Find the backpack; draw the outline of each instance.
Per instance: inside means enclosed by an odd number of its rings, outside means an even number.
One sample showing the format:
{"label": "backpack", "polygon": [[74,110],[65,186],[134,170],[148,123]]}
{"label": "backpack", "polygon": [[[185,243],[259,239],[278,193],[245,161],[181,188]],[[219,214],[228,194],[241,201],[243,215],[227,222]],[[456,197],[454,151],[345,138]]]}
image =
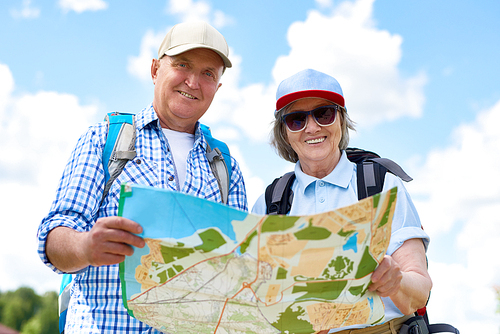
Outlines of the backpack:
{"label": "backpack", "polygon": [[[136,155],[135,146],[135,124],[133,114],[112,112],[107,114],[105,119],[108,123],[109,127],[106,143],[103,152],[103,163],[106,183],[103,195],[101,201],[106,197],[113,182],[119,175],[128,161],[134,159]],[[212,137],[210,128],[204,124],[200,124],[202,132],[207,142],[207,150],[206,155],[213,173],[218,182],[223,204],[227,203],[230,181],[230,171],[232,171],[231,159],[228,147],[225,143]]]}
{"label": "backpack", "polygon": [[[345,151],[349,160],[357,165],[357,178],[358,200],[363,199],[381,192],[383,188],[385,175],[388,171],[409,183],[412,179],[398,164],[391,160],[386,158],[382,158],[376,153],[357,148],[347,148]],[[265,192],[266,214],[272,215],[281,214],[286,214],[290,211],[293,200],[293,192],[291,189],[295,176],[295,172],[289,172],[276,179],[267,187]],[[426,306],[416,311],[414,316],[409,319],[405,322],[400,330],[399,334],[428,334],[446,332],[459,334],[459,330],[448,324],[429,324],[428,316],[426,310]]]}
{"label": "backpack", "polygon": [[[111,112],[106,115],[105,120],[108,124],[108,132],[105,145],[103,151],[102,160],[105,173],[105,186],[103,194],[101,198],[101,203],[107,195],[111,186],[114,181],[120,174],[128,161],[134,159],[136,155],[135,145],[136,137],[136,132],[134,114],[115,112]],[[210,167],[218,183],[223,203],[227,205],[232,167],[231,158],[227,144],[212,137],[210,129],[207,125],[200,124],[201,129],[207,143],[206,156],[209,162]],[[73,275],[71,274],[63,274],[60,289],[58,301],[59,309],[59,332],[64,334],[67,310],[69,304]]]}
{"label": "backpack", "polygon": [[[382,191],[386,172],[390,172],[407,182],[413,180],[410,176],[406,174],[400,166],[390,159],[382,158],[376,153],[356,148],[348,148],[345,150],[349,160],[357,165],[357,176],[358,200],[374,195]],[[288,172],[281,177],[275,179],[272,184],[267,187],[265,192],[266,208],[266,214],[287,214],[290,210],[293,199],[293,192],[291,189],[295,176],[294,172]]]}

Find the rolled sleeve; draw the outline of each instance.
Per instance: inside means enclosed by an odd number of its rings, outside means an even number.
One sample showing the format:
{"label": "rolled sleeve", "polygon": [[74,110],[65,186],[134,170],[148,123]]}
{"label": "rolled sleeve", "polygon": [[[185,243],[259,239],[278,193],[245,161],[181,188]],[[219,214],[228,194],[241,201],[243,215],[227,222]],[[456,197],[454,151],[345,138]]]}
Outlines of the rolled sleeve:
{"label": "rolled sleeve", "polygon": [[397,177],[387,172],[385,179],[383,191],[386,191],[396,186],[398,190],[397,193],[397,202],[393,218],[391,240],[387,251],[387,255],[391,255],[402,246],[405,241],[410,239],[419,238],[423,240],[425,250],[427,250],[430,240],[429,236],[427,234],[422,228],[420,219],[417,211],[402,181]]}
{"label": "rolled sleeve", "polygon": [[233,166],[231,176],[231,181],[228,198],[228,205],[234,208],[244,211],[248,211],[248,206],[245,185],[242,173],[240,169],[239,165],[235,159],[231,155],[231,162]]}
{"label": "rolled sleeve", "polygon": [[90,128],[85,134],[81,136],[65,168],[56,193],[56,197],[47,216],[42,221],[38,230],[38,253],[42,261],[56,273],[63,273],[50,263],[45,251],[48,233],[57,227],[67,227],[79,232],[89,231],[93,224],[104,188],[104,171],[101,158],[102,145],[105,132],[105,125],[100,124]]}

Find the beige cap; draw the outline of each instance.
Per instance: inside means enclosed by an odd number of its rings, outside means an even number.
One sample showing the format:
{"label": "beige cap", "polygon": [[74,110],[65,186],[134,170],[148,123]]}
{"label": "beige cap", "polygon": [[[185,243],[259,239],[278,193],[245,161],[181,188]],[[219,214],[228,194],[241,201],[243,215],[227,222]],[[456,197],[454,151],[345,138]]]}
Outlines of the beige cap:
{"label": "beige cap", "polygon": [[212,50],[220,55],[226,67],[230,68],[232,65],[228,57],[229,53],[229,49],[226,41],[222,34],[206,22],[186,22],[178,24],[171,28],[165,37],[159,48],[158,59],[164,56],[162,55],[174,56],[196,48],[206,48]]}

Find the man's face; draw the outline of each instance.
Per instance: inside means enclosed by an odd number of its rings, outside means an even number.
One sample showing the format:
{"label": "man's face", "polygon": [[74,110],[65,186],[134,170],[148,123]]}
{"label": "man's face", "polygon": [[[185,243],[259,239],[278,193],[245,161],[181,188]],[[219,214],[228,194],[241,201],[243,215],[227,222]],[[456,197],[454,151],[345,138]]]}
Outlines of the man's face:
{"label": "man's face", "polygon": [[223,71],[223,62],[220,56],[212,50],[201,48],[197,48],[172,57],[166,55],[159,60],[153,59],[151,70],[153,82],[155,84],[153,106],[160,120],[161,126],[177,131],[194,133],[196,123],[208,109],[220,85],[219,81]]}

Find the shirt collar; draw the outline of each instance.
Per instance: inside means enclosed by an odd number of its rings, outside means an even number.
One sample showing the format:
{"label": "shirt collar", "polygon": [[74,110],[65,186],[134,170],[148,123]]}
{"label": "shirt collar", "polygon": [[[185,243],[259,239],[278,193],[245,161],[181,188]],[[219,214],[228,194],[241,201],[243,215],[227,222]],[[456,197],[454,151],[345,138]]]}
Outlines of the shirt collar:
{"label": "shirt collar", "polygon": [[[323,181],[342,188],[347,188],[351,180],[353,174],[354,164],[348,160],[347,155],[343,150],[341,157],[338,163],[335,167],[333,171],[321,180]],[[295,169],[295,173],[298,184],[298,191],[304,193],[307,187],[319,179],[306,174],[301,170],[300,161],[296,163]]]}
{"label": "shirt collar", "polygon": [[[157,114],[153,107],[152,103],[148,106],[135,115],[135,119],[137,130],[141,130],[150,124],[158,126],[159,130],[161,127],[159,123],[159,119]],[[195,145],[201,145],[204,149],[206,146],[206,142],[203,137],[199,122],[197,122],[195,128]]]}
{"label": "shirt collar", "polygon": [[152,102],[148,107],[145,108],[135,115],[136,128],[140,131],[141,130],[145,127],[151,123],[156,122],[158,122],[158,117],[153,107],[153,106]]}
{"label": "shirt collar", "polygon": [[194,147],[198,146],[197,145],[201,146],[202,149],[206,151],[207,147],[207,143],[204,136],[202,135],[203,133],[200,124],[200,122],[198,121],[195,126],[195,132],[194,143]]}

